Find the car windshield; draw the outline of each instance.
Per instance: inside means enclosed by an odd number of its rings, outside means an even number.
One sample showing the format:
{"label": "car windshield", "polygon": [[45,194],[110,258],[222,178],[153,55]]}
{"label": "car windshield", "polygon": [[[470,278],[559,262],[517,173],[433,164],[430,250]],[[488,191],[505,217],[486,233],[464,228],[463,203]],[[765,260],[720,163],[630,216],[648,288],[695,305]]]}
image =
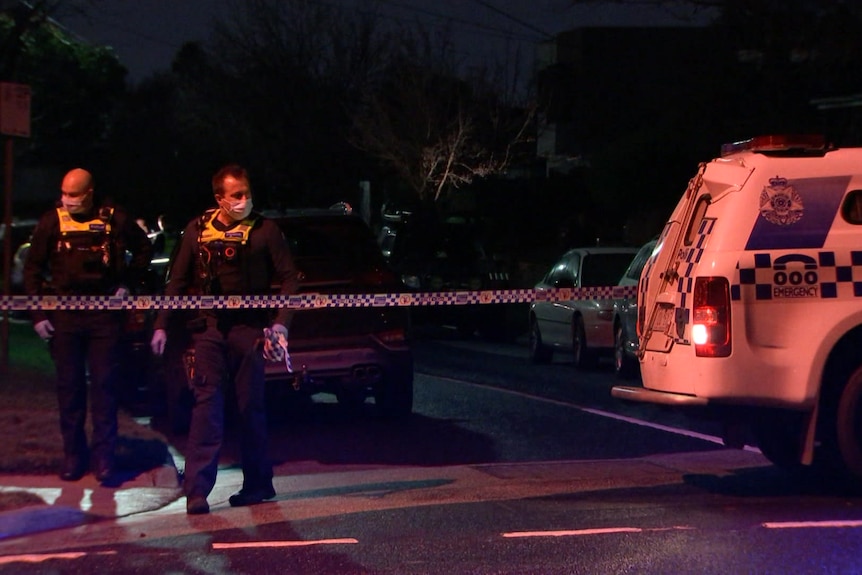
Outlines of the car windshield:
{"label": "car windshield", "polygon": [[634,254],[626,253],[594,253],[585,256],[581,270],[581,287],[588,287],[611,286],[616,285],[632,260]]}
{"label": "car windshield", "polygon": [[316,262],[326,262],[326,265],[351,271],[372,269],[385,265],[382,255],[372,235],[361,220],[349,220],[349,224],[341,217],[337,219],[322,219],[284,220],[280,222],[280,226],[289,243],[292,255],[297,264],[302,267],[312,265]]}

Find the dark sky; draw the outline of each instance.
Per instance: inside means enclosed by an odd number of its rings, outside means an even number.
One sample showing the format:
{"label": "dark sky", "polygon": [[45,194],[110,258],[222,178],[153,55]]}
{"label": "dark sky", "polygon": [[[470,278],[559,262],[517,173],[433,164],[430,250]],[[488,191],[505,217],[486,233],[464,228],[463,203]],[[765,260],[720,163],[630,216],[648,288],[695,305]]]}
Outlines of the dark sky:
{"label": "dark sky", "polygon": [[[532,58],[535,46],[545,37],[577,26],[622,25],[678,25],[682,21],[667,12],[643,7],[621,6],[615,2],[571,8],[569,0],[376,0],[380,7],[393,22],[408,23],[418,20],[431,26],[450,26],[458,44],[458,50],[466,56],[480,59],[489,53],[498,53],[519,48],[526,58]],[[226,16],[229,0],[72,0],[87,6],[87,16],[58,15],[58,20],[78,35],[93,43],[111,46],[130,73],[130,80],[136,82],[155,72],[168,69],[177,50],[185,41],[194,40],[206,41],[212,19]],[[360,0],[316,0],[322,4],[355,6]]]}

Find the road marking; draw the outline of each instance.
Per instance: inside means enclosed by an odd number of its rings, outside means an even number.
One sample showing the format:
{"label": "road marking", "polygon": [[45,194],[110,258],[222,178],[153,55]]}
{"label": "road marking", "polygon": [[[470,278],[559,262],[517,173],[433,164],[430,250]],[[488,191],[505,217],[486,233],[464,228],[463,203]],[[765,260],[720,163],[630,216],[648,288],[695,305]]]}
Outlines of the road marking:
{"label": "road marking", "polygon": [[[470,385],[481,388],[513,395],[560,406],[573,408],[587,413],[621,421],[632,424],[651,428],[713,443],[724,446],[723,440],[721,438],[689,430],[677,428],[646,421],[601,410],[581,406],[568,402],[547,398],[526,393],[444,376],[425,374],[429,377]],[[754,453],[761,453],[757,447],[745,445],[743,449]]]}
{"label": "road marking", "polygon": [[830,521],[825,521],[768,522],[762,523],[762,526],[769,529],[784,529],[807,528],[853,528],[862,527],[862,520],[838,520]]}
{"label": "road marking", "polygon": [[643,531],[643,528],[625,527],[616,527],[614,528],[600,528],[571,530],[549,531],[532,531],[503,533],[502,536],[506,538],[546,537],[578,536],[614,533],[639,533]]}
{"label": "road marking", "polygon": [[[29,563],[38,563],[55,559],[74,560],[88,556],[91,553],[83,552],[66,552],[62,553],[30,554],[4,556],[0,557],[0,565],[5,565],[18,562]],[[103,552],[95,553],[95,555],[115,555],[117,551],[105,551]]]}
{"label": "road marking", "polygon": [[231,543],[212,543],[213,549],[230,549],[253,548],[272,548],[295,547],[317,545],[346,544],[359,544],[358,540],[353,538],[343,538],[339,539],[331,539],[300,541],[267,541],[253,542]]}
{"label": "road marking", "polygon": [[596,535],[619,533],[638,533],[659,531],[680,530],[695,530],[695,528],[690,526],[674,526],[672,527],[649,528],[623,527],[595,528],[571,530],[537,531],[512,532],[502,533],[503,538],[551,537],[576,536]]}

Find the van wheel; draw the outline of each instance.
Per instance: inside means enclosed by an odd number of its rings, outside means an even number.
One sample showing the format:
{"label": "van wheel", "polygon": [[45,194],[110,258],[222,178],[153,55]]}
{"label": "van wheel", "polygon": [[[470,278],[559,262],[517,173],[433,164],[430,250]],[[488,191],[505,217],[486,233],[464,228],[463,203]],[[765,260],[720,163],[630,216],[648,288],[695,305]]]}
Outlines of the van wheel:
{"label": "van wheel", "polygon": [[633,379],[637,372],[638,367],[636,362],[630,357],[626,349],[629,340],[622,325],[617,325],[614,331],[614,362],[615,372],[618,377],[625,379]]}
{"label": "van wheel", "polygon": [[532,363],[537,364],[546,364],[550,362],[553,356],[553,350],[547,347],[543,344],[540,330],[536,320],[532,319],[530,324],[529,341],[529,357]]}
{"label": "van wheel", "polygon": [[862,477],[862,367],[858,367],[849,377],[838,398],[835,426],[835,440],[838,453],[843,467],[849,474],[858,478]]}
{"label": "van wheel", "polygon": [[577,368],[589,368],[594,366],[596,362],[596,356],[593,350],[589,349],[587,342],[584,324],[582,318],[579,316],[574,319],[572,338],[574,363]]}
{"label": "van wheel", "polygon": [[802,439],[805,417],[804,413],[787,410],[766,410],[757,414],[752,421],[752,432],[763,455],[772,463],[778,467],[788,470],[798,470],[802,468],[800,461]]}

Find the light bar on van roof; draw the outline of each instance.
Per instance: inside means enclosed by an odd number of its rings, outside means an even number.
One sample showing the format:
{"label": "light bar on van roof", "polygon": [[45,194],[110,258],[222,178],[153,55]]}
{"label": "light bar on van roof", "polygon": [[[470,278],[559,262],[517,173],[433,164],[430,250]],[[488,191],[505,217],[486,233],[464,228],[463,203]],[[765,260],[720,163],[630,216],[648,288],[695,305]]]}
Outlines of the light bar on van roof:
{"label": "light bar on van roof", "polygon": [[721,152],[722,157],[743,151],[766,152],[782,151],[794,149],[811,150],[823,150],[826,146],[825,136],[821,135],[767,135],[722,145]]}

